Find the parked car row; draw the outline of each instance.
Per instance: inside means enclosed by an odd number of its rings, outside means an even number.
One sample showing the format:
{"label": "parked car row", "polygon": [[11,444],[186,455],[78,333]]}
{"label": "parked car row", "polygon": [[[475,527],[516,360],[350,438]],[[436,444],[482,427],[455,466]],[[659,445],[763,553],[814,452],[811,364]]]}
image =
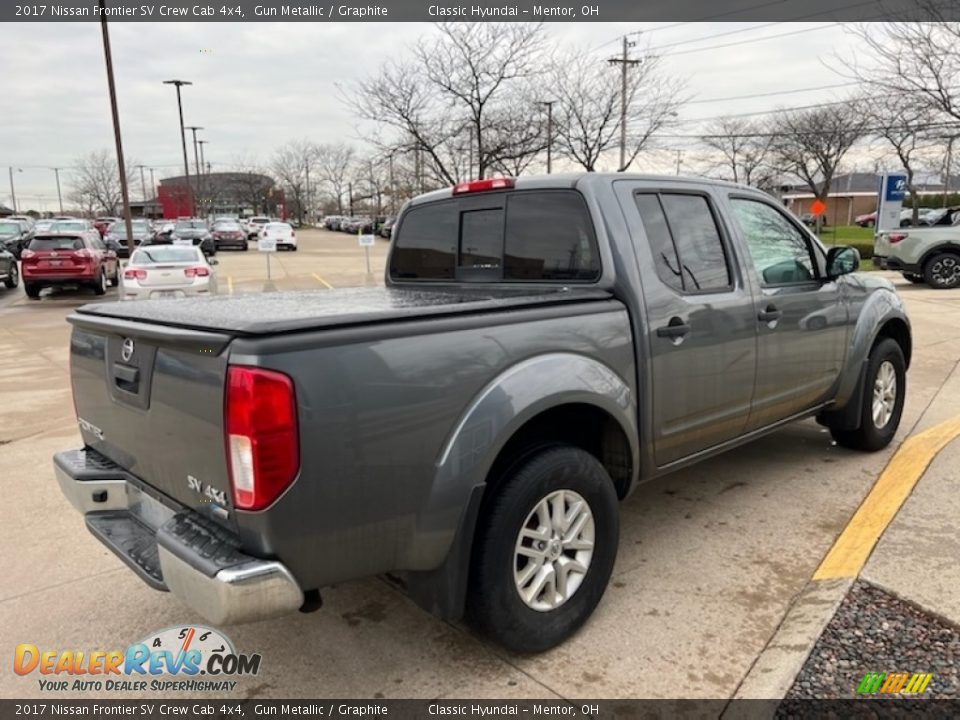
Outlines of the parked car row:
{"label": "parked car row", "polygon": [[393,218],[384,216],[371,217],[367,216],[327,216],[322,219],[322,224],[326,230],[339,231],[354,234],[378,234],[384,237],[391,236],[383,233],[383,227],[389,223],[392,229]]}
{"label": "parked car row", "polygon": [[[919,208],[917,226],[926,227],[952,224],[952,214],[960,208],[954,207],[952,208]],[[874,212],[857,216],[854,221],[859,227],[875,227],[877,214],[875,210]],[[913,208],[906,208],[900,212],[900,228],[913,226]]]}

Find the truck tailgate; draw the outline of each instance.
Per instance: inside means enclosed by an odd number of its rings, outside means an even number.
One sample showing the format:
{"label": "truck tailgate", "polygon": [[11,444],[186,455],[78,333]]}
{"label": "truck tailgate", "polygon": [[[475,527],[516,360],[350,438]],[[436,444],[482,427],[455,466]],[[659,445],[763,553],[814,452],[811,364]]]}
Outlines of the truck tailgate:
{"label": "truck tailgate", "polygon": [[228,335],[192,331],[74,314],[70,319],[74,327],[71,338],[71,378],[76,412],[84,443],[181,505],[195,509],[221,522],[227,521],[230,493],[223,435],[223,404],[227,357],[223,351],[231,339]]}

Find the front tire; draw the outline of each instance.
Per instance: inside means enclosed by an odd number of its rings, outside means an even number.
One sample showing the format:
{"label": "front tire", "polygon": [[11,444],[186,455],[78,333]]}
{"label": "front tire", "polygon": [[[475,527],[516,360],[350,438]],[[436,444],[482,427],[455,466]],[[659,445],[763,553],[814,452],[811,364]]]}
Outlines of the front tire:
{"label": "front tire", "polygon": [[951,289],[960,287],[960,257],[950,253],[938,253],[928,260],[924,268],[924,278],[928,285],[936,289]]}
{"label": "front tire", "polygon": [[895,435],[902,415],[906,386],[906,365],[901,347],[892,339],[883,337],[875,346],[871,352],[867,366],[860,416],[860,426],[852,430],[831,429],[831,434],[840,446],[863,451],[877,451],[887,446]]}
{"label": "front tire", "polygon": [[604,594],[616,558],[619,535],[618,499],[611,478],[597,459],[585,451],[571,446],[552,446],[533,454],[511,469],[480,517],[468,594],[468,617],[474,625],[510,650],[521,652],[542,652],[568,639],[586,622]]}

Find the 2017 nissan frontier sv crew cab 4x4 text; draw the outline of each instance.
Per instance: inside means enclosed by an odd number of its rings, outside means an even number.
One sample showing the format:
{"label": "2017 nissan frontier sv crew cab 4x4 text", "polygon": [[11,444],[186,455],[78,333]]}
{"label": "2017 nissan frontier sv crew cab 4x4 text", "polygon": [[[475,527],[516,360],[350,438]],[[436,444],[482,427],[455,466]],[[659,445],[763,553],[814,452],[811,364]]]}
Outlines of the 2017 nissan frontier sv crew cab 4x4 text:
{"label": "2017 nissan frontier sv crew cab 4x4 text", "polygon": [[91,531],[151,586],[168,591],[213,623],[247,622],[316,607],[323,586],[385,572],[402,579],[413,599],[444,618],[466,615],[480,629],[515,651],[541,651],[563,641],[586,621],[604,593],[619,545],[618,504],[640,482],[706,458],[798,419],[815,416],[842,446],[871,452],[888,445],[900,422],[912,345],[903,303],[887,280],[858,273],[858,254],[846,246],[826,249],[796,220],[764,193],[736,185],[671,177],[583,174],[476,181],[417,197],[403,208],[393,234],[384,287],[89,305],[72,314],[71,376],[83,447],[55,455],[58,482]]}

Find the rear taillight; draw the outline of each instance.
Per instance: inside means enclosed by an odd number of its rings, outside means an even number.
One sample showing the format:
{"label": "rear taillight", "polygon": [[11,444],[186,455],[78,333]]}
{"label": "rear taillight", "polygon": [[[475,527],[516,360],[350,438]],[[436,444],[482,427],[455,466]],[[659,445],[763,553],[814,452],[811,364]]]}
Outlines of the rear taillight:
{"label": "rear taillight", "polygon": [[37,254],[33,251],[28,249],[24,249],[21,253],[21,260],[25,260],[34,258]]}
{"label": "rear taillight", "polygon": [[142,280],[146,279],[147,275],[147,271],[144,269],[127,268],[129,269],[124,270],[123,277],[126,280]]}
{"label": "rear taillight", "polygon": [[230,366],[228,370],[226,386],[225,419],[226,451],[234,504],[237,509],[260,510],[272,504],[291,484],[299,471],[300,460],[296,403],[293,384],[289,377],[279,372],[244,366]]}
{"label": "rear taillight", "polygon": [[457,195],[503,189],[514,188],[514,179],[502,177],[475,181],[463,182],[456,185],[453,190],[453,195]]}
{"label": "rear taillight", "polygon": [[210,275],[210,272],[208,268],[201,266],[194,267],[188,267],[183,270],[187,278],[200,277],[206,277]]}
{"label": "rear taillight", "polygon": [[902,241],[909,236],[905,233],[894,233],[887,236],[888,239],[891,244],[896,244]]}

